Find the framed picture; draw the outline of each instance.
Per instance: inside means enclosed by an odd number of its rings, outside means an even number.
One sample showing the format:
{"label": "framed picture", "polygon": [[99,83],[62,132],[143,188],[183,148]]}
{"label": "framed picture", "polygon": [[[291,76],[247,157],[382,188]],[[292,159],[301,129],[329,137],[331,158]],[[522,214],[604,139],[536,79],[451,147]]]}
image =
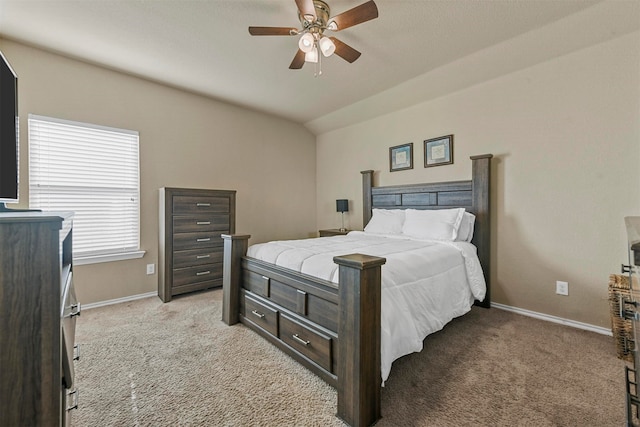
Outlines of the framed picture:
{"label": "framed picture", "polygon": [[409,169],[413,169],[413,143],[409,143],[401,145],[398,146],[390,147],[389,151],[390,163],[390,172]]}
{"label": "framed picture", "polygon": [[441,137],[435,138],[424,141],[424,166],[427,167],[453,164],[453,134]]}

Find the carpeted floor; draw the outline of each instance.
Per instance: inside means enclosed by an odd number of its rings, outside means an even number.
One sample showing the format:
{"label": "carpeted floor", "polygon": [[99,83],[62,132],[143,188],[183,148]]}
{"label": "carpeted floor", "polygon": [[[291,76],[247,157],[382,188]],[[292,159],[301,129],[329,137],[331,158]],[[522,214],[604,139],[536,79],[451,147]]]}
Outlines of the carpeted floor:
{"label": "carpeted floor", "polygon": [[[344,426],[335,416],[336,400],[335,390],[256,334],[241,325],[230,327],[221,322],[221,290],[214,290],[180,297],[165,305],[156,297],[84,311],[78,320],[77,341],[81,347],[81,358],[76,364],[76,383],[79,389],[79,409],[73,412],[73,426]],[[382,418],[376,426],[622,426],[625,422],[624,387],[624,362],[616,358],[613,338],[494,309],[474,308],[471,312],[447,325],[444,330],[428,337],[423,352],[406,356],[394,362],[390,377],[382,392]]]}

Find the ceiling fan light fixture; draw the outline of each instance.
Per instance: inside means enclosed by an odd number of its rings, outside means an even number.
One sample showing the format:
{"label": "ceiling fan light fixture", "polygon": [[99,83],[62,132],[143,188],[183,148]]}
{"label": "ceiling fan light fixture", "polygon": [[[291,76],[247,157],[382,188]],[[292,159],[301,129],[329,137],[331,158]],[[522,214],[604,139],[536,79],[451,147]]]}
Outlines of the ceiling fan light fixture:
{"label": "ceiling fan light fixture", "polygon": [[318,51],[314,46],[313,49],[306,53],[305,54],[305,62],[316,63],[318,62]]}
{"label": "ceiling fan light fixture", "polygon": [[324,33],[328,31],[341,31],[359,24],[378,18],[379,12],[374,0],[366,0],[361,4],[337,15],[332,15],[327,0],[295,0],[297,8],[297,15],[301,28],[252,26],[248,28],[250,36],[298,36],[298,48],[288,69],[296,70],[301,69],[306,62],[311,62],[315,64],[315,77],[322,74],[321,65],[323,58],[335,54],[351,64],[360,57],[361,53],[336,37],[325,37]]}
{"label": "ceiling fan light fixture", "polygon": [[322,37],[319,41],[319,45],[320,49],[325,57],[328,57],[332,55],[335,51],[336,47],[332,40],[327,37]]}
{"label": "ceiling fan light fixture", "polygon": [[303,52],[308,53],[314,49],[315,41],[314,36],[310,33],[306,33],[300,38],[299,43],[299,47]]}

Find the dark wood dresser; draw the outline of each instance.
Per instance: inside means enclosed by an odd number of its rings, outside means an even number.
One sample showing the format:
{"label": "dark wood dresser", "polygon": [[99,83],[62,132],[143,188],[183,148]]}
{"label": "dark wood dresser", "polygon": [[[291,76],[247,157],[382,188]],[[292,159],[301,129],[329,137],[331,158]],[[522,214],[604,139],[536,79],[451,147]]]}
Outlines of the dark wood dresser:
{"label": "dark wood dresser", "polygon": [[74,382],[74,363],[77,348],[75,344],[75,320],[80,311],[73,288],[72,237],[72,213],[16,213],[0,213],[0,397],[0,425],[15,426],[64,426],[70,423],[70,410],[77,407],[77,393]]}
{"label": "dark wood dresser", "polygon": [[160,188],[159,201],[159,271],[158,294],[163,302],[169,302],[174,295],[214,287],[222,286],[222,275],[223,241],[220,234],[235,233],[235,190],[218,190],[171,188]]}

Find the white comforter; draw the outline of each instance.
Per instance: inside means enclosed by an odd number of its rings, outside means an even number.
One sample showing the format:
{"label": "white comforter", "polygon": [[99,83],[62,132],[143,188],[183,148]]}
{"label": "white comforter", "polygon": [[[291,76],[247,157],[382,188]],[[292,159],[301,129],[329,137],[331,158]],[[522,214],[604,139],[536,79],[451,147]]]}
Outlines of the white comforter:
{"label": "white comforter", "polygon": [[326,280],[338,283],[338,267],[333,261],[334,256],[358,253],[387,258],[386,264],[382,266],[381,323],[381,373],[383,384],[388,377],[393,361],[404,355],[422,350],[424,337],[441,329],[451,320],[469,311],[475,299],[484,300],[486,285],[474,245],[464,242],[449,242],[417,240],[404,237],[389,237],[354,231],[345,236],[272,242],[253,245],[248,249],[248,256]]}

